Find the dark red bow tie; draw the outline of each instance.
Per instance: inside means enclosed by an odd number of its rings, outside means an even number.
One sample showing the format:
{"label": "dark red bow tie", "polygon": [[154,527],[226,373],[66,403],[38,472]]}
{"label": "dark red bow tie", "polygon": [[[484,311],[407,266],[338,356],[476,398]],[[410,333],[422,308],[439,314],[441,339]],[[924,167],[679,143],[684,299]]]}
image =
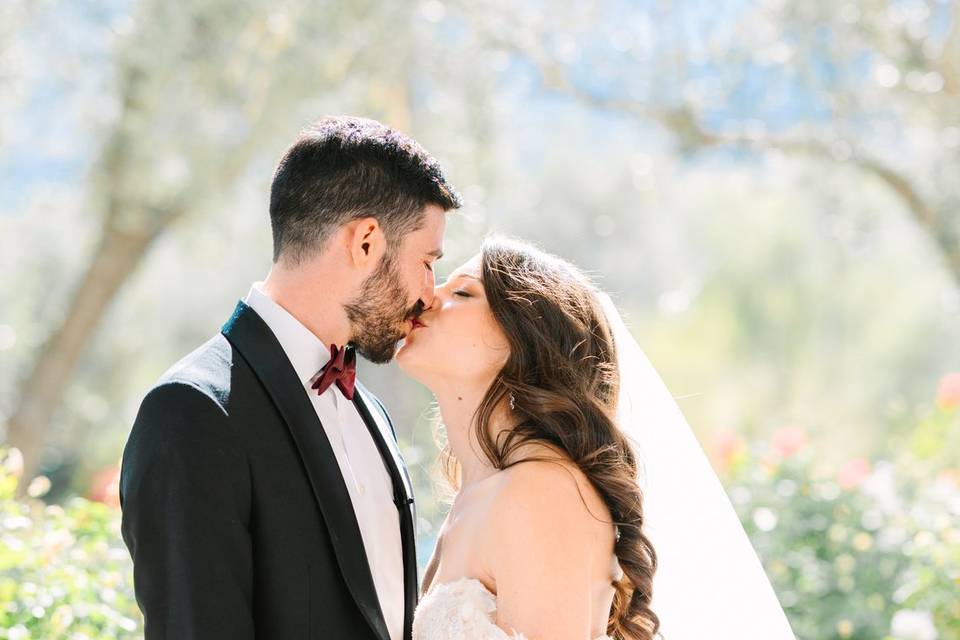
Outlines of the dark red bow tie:
{"label": "dark red bow tie", "polygon": [[323,393],[335,382],[345,397],[349,400],[353,400],[356,372],[356,357],[355,350],[350,344],[341,349],[335,344],[330,345],[330,359],[320,371],[319,376],[311,387],[317,390],[318,395]]}

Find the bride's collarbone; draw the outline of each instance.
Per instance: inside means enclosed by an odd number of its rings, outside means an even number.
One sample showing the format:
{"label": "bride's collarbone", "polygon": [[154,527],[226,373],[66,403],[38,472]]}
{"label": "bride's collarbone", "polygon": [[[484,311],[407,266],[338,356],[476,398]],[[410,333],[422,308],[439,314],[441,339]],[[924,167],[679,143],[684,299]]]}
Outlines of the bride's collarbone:
{"label": "bride's collarbone", "polygon": [[492,573],[488,568],[485,519],[486,509],[480,495],[474,494],[467,499],[456,502],[446,517],[439,531],[435,550],[431,577],[425,591],[431,586],[466,578],[478,579],[491,593],[496,593],[496,582]]}
{"label": "bride's collarbone", "polygon": [[[475,484],[458,494],[440,529],[434,555],[427,568],[431,575],[424,592],[434,585],[464,578],[478,579],[491,593],[496,593],[496,577],[490,569],[494,559],[491,555],[496,552],[495,545],[489,544],[498,525],[492,521],[491,512],[502,489],[506,487],[513,474],[514,467],[509,467]],[[589,483],[582,480],[573,463],[568,460],[559,461],[577,487],[581,501],[590,494]],[[589,507],[584,504],[589,512],[605,510],[599,496],[592,496]],[[619,568],[614,555],[611,568],[614,572]],[[556,471],[556,463],[546,462],[550,466],[545,469]],[[606,511],[595,524],[603,527],[602,518]],[[611,525],[610,536],[611,553],[613,544]]]}
{"label": "bride's collarbone", "polygon": [[464,540],[460,537],[448,535],[442,542],[443,547],[439,555],[435,581],[445,581],[465,577],[475,577],[490,586],[493,581],[493,577],[487,569],[487,564],[478,550],[476,544],[472,544],[472,540],[478,540],[474,537]]}

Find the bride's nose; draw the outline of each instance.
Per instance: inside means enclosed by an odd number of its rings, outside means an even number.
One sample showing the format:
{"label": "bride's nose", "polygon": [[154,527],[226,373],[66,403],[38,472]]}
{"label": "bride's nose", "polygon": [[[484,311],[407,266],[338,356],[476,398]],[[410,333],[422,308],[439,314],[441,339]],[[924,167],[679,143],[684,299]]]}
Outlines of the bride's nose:
{"label": "bride's nose", "polygon": [[437,311],[441,308],[445,299],[443,286],[439,285],[432,290],[432,295],[429,304],[426,305],[423,311],[424,314]]}

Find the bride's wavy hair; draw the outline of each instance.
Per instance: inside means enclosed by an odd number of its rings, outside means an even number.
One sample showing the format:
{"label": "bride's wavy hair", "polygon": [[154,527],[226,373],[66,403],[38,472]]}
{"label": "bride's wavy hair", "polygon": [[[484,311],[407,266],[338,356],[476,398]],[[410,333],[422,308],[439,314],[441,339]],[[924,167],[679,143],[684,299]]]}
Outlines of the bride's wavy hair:
{"label": "bride's wavy hair", "polygon": [[[509,358],[479,404],[473,425],[484,456],[499,470],[536,457],[511,460],[509,454],[525,443],[540,442],[560,449],[584,472],[605,502],[621,535],[614,549],[624,576],[613,584],[616,590],[606,633],[617,640],[648,640],[659,630],[659,619],[650,607],[657,556],[643,530],[642,492],[637,481],[638,463],[628,439],[614,421],[620,384],[613,336],[594,286],[578,268],[525,242],[499,237],[488,237],[482,245],[481,280],[494,316],[511,346]],[[516,427],[501,432],[496,442],[490,434],[489,424],[496,408],[512,394],[514,401],[514,417],[520,419]],[[459,464],[448,446],[443,447],[439,461],[444,478],[454,490],[459,489]]]}

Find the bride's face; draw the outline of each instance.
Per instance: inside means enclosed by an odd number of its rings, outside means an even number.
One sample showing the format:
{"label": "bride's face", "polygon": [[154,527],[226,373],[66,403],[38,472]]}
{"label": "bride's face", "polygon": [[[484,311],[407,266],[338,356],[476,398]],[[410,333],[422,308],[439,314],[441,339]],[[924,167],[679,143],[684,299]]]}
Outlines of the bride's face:
{"label": "bride's face", "polygon": [[421,315],[396,355],[398,366],[409,375],[433,390],[454,383],[488,386],[501,370],[509,355],[509,347],[506,337],[494,317],[486,298],[481,278],[481,255],[477,254],[453,272],[444,283],[436,287],[434,301]]}

